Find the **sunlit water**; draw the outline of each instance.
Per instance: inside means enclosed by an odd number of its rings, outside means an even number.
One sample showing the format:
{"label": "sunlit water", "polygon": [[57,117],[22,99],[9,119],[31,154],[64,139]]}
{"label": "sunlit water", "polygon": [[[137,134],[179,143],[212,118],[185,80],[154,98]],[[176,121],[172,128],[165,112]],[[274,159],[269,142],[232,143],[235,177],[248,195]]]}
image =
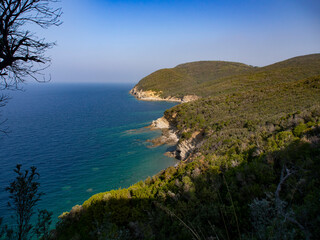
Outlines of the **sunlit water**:
{"label": "sunlit water", "polygon": [[2,109],[2,119],[7,118],[6,124],[0,126],[2,129],[8,127],[10,131],[9,136],[0,135],[0,216],[8,220],[11,213],[7,208],[8,194],[4,189],[15,176],[12,170],[18,162],[25,168],[35,165],[40,173],[41,190],[46,194],[38,206],[54,212],[54,222],[63,211],[69,211],[75,204],[81,204],[93,194],[121,187],[127,187],[138,181],[155,174],[162,169],[175,164],[174,160],[163,155],[167,147],[148,148],[146,140],[160,135],[160,131],[151,131],[145,128],[153,120],[161,116],[165,110],[175,105],[175,103],[138,101],[127,93],[133,85],[89,84],[49,84],[26,85],[25,92],[18,91],[10,93],[12,97],[6,107]]}

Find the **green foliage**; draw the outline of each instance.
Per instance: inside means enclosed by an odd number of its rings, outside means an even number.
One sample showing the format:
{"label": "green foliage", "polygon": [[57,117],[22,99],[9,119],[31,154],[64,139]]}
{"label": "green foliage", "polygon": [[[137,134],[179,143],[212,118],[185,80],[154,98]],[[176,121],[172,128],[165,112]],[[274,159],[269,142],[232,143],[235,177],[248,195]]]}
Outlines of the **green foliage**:
{"label": "green foliage", "polygon": [[185,95],[199,93],[193,89],[197,86],[206,82],[216,81],[220,78],[241,73],[248,70],[252,70],[252,67],[244,64],[231,62],[215,61],[201,61],[199,62],[195,62],[183,64],[179,65],[174,68],[168,69],[162,69],[155,72],[151,74],[144,78],[136,85],[138,89],[151,90],[161,92],[163,97],[172,96],[181,97]]}
{"label": "green foliage", "polygon": [[320,89],[319,78],[320,80],[320,54],[312,54],[293,58],[264,67],[253,67],[240,63],[217,61],[204,61],[182,64],[170,69],[165,69],[159,70],[142,79],[136,86],[139,89],[146,90],[161,91],[163,97],[172,96],[179,97],[192,94],[204,97],[228,94],[236,94],[240,92],[245,92],[251,90],[264,91],[263,88],[269,86],[276,88],[278,84],[296,83],[299,87],[313,89]]}
{"label": "green foliage", "polygon": [[192,132],[183,132],[181,137],[182,141],[184,139],[190,139],[192,135]]}
{"label": "green foliage", "polygon": [[250,239],[257,239],[268,240],[275,239],[273,240],[282,239],[296,239],[301,238],[295,229],[287,220],[287,218],[293,218],[294,214],[291,208],[285,209],[288,204],[283,201],[276,203],[274,199],[261,199],[263,200],[254,199],[253,203],[249,204],[253,228],[254,230],[252,234],[250,234]]}
{"label": "green foliage", "polygon": [[307,124],[302,123],[300,124],[299,125],[295,127],[293,131],[294,135],[298,137],[302,135],[304,131],[308,128]]}

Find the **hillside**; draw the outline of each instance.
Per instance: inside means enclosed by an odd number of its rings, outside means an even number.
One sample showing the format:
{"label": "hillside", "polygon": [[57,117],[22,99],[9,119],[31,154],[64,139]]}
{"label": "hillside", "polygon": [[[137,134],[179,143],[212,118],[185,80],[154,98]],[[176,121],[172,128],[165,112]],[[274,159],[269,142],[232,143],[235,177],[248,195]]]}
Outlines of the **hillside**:
{"label": "hillside", "polygon": [[172,96],[181,97],[181,96],[197,94],[200,92],[194,90],[195,87],[204,83],[214,81],[220,78],[226,77],[239,74],[253,69],[253,67],[244,64],[231,62],[215,61],[201,61],[199,62],[195,62],[183,64],[179,65],[174,68],[166,69],[162,69],[155,72],[142,79],[136,86],[138,90],[146,91],[150,90],[158,92],[162,92],[161,96],[163,97]]}
{"label": "hillside", "polygon": [[155,72],[142,79],[135,87],[140,90],[145,91],[151,90],[157,92],[163,97],[171,96],[180,97],[187,95],[195,95],[203,97],[214,95],[237,92],[250,90],[275,84],[288,82],[306,78],[320,74],[320,54],[313,54],[311,55],[301,56],[290,59],[264,67],[253,67],[239,63],[216,61],[210,61],[196,62],[179,65],[171,69],[163,69]]}
{"label": "hillside", "polygon": [[[81,206],[75,206],[70,212],[62,215],[56,231],[56,239],[227,239],[315,239],[319,236],[320,214],[320,74],[320,55],[316,54],[291,59],[261,68],[256,68],[235,64],[230,72],[230,63],[220,62],[219,74],[213,75],[218,68],[204,71],[212,66],[217,66],[217,62],[201,62],[177,66],[176,68],[163,71],[164,81],[171,88],[170,93],[160,84],[148,90],[163,92],[172,96],[174,91],[181,94],[197,94],[203,98],[187,103],[180,104],[166,111],[163,118],[154,122],[153,127],[162,127],[164,138],[173,134],[178,140],[174,148],[168,148],[172,155],[181,160],[177,166],[168,168],[156,175],[125,189],[120,189],[94,195]],[[176,82],[183,81],[183,76],[187,76],[192,85],[188,91],[177,86]],[[140,87],[149,84],[148,77],[136,85]],[[168,81],[168,76],[176,76],[176,81]],[[151,79],[155,79],[160,75],[156,71]],[[228,71],[224,70],[223,65],[228,67]]]}

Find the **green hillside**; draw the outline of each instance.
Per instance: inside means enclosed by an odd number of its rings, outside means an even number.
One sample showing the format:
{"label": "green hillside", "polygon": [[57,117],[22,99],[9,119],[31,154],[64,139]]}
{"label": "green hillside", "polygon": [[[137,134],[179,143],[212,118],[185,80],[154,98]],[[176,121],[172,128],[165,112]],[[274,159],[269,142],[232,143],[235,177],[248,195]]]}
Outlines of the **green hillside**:
{"label": "green hillside", "polygon": [[[178,105],[166,111],[164,115],[180,138],[178,145],[185,145],[193,140],[198,142],[188,156],[176,166],[167,168],[156,175],[125,189],[119,189],[94,195],[81,206],[76,206],[69,212],[62,216],[55,233],[55,239],[199,239],[240,239],[247,240],[270,239],[317,239],[320,234],[320,100],[320,53],[291,59],[261,68],[255,68],[240,64],[223,62],[200,62],[180,65],[173,69],[161,70],[150,75],[139,83],[138,86],[155,86],[151,90],[162,91],[166,94],[177,93],[181,94],[196,93],[203,97],[199,100]],[[182,83],[186,79],[193,85],[181,89]],[[170,88],[170,92],[165,92],[164,84]]]}
{"label": "green hillside", "polygon": [[267,87],[272,87],[276,84],[291,82],[304,79],[308,77],[316,76],[320,74],[320,54],[313,54],[304,56],[297,57],[260,68],[255,68],[253,71],[244,73],[243,74],[220,78],[217,80],[205,83],[199,86],[195,90],[200,96],[207,96],[228,93],[252,90]]}
{"label": "green hillside", "polygon": [[251,67],[247,65],[239,63],[216,61],[206,61],[183,64],[171,69],[163,69],[155,72],[144,78],[136,85],[138,89],[147,90],[162,91],[164,97],[169,96],[176,96],[178,97],[186,95],[193,94],[204,97],[206,96],[245,91],[279,83],[283,83],[311,77],[320,74],[320,54],[311,54],[313,55],[300,56],[264,67]]}
{"label": "green hillside", "polygon": [[211,82],[223,77],[234,75],[251,70],[253,67],[244,64],[231,62],[215,61],[201,61],[199,62],[195,62],[183,64],[179,65],[174,68],[166,69],[162,69],[155,72],[142,79],[136,86],[140,91],[140,89],[145,90],[162,91],[162,97],[172,96],[180,97],[186,95],[198,93],[194,91],[194,88],[199,85],[207,82]]}

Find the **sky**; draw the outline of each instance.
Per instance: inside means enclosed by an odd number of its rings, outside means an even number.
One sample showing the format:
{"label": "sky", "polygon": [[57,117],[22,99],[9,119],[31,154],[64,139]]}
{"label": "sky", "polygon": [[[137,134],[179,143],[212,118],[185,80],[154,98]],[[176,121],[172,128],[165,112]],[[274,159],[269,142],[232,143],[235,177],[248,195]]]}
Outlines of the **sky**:
{"label": "sky", "polygon": [[240,62],[256,66],[263,66],[300,55],[315,53],[320,53],[320,0],[165,0],[67,0],[63,0],[55,6],[62,7],[63,14],[61,18],[63,24],[58,27],[52,27],[46,30],[34,29],[39,36],[43,36],[49,41],[54,41],[58,44],[48,52],[52,59],[52,65],[47,71],[51,74],[52,82],[117,82],[136,83],[142,78],[156,70],[163,68],[170,68],[182,63],[203,60],[219,60]]}

